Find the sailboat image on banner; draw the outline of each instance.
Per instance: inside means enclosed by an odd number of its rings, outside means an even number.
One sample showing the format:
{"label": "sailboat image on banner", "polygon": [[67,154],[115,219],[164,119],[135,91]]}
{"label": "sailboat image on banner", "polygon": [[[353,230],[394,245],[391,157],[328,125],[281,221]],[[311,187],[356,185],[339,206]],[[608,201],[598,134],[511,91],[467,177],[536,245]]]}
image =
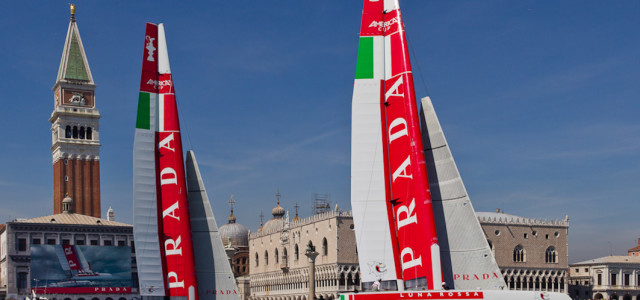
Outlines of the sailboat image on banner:
{"label": "sailboat image on banner", "polygon": [[141,296],[149,297],[166,297],[191,300],[214,299],[239,299],[238,288],[222,243],[193,150],[187,152],[186,171],[183,157],[179,119],[163,24],[146,23],[142,69],[133,154],[134,235]]}
{"label": "sailboat image on banner", "polygon": [[341,294],[341,300],[425,299],[570,299],[566,294],[534,291],[508,291],[504,280],[486,240],[461,178],[430,99],[422,99],[422,111],[418,112],[404,27],[397,0],[364,0],[352,103],[351,199],[361,275],[364,292]]}

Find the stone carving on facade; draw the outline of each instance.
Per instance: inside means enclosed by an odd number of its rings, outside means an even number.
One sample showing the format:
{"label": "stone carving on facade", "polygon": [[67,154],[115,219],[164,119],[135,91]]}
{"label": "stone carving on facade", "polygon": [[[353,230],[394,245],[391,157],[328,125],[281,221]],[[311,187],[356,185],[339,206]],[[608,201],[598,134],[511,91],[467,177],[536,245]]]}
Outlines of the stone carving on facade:
{"label": "stone carving on facade", "polygon": [[81,93],[75,93],[74,91],[73,95],[70,100],[70,103],[76,105],[86,105],[86,99],[85,99],[83,94]]}

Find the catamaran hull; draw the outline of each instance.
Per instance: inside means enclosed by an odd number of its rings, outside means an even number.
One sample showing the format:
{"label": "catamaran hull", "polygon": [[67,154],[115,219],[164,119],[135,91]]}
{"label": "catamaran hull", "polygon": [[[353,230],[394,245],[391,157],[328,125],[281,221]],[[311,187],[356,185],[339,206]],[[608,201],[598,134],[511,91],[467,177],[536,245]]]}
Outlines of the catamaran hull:
{"label": "catamaran hull", "polygon": [[534,291],[488,291],[466,290],[446,290],[444,291],[423,291],[401,292],[385,292],[363,293],[349,293],[340,295],[340,300],[423,300],[433,299],[440,300],[440,299],[453,300],[484,299],[489,300],[546,300],[550,299],[557,300],[568,300],[572,299],[567,295],[562,293]]}

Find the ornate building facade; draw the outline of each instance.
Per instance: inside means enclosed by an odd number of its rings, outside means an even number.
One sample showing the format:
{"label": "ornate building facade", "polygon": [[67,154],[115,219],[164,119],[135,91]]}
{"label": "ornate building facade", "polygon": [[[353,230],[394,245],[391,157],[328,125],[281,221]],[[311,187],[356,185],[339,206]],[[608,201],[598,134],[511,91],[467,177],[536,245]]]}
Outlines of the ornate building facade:
{"label": "ornate building facade", "polygon": [[301,219],[296,216],[292,221],[281,206],[278,199],[277,205],[272,211],[273,218],[265,223],[261,230],[249,235],[250,267],[250,299],[261,300],[309,300],[309,262],[305,254],[305,250],[309,242],[316,246],[316,250],[319,254],[315,261],[315,294],[317,298],[334,299],[338,297],[338,293],[360,289],[359,269],[352,214],[348,212],[342,212],[337,208],[333,211]]}
{"label": "ornate building facade", "polygon": [[607,256],[577,263],[570,264],[569,292],[569,296],[574,299],[610,299],[633,300],[640,300],[640,257],[634,256]]}
{"label": "ornate building facade", "polygon": [[100,146],[98,121],[101,116],[95,105],[95,85],[80,36],[75,17],[75,6],[72,5],[71,15],[56,82],[53,88],[54,96],[54,109],[50,117],[52,137],[53,189],[53,208],[54,214],[62,213],[62,200],[69,194],[76,202],[76,213],[92,216],[97,218],[101,218],[100,193],[99,150]]}
{"label": "ornate building facade", "polygon": [[507,285],[512,290],[535,290],[559,292],[568,292],[568,236],[569,220],[568,216],[562,220],[546,220],[532,219],[506,214],[498,210],[494,213],[482,212],[477,213],[481,225]]}

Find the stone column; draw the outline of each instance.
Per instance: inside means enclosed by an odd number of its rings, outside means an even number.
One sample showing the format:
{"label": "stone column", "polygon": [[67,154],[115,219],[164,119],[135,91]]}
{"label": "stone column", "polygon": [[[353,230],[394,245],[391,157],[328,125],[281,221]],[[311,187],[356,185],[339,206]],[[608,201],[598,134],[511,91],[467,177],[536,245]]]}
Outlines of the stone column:
{"label": "stone column", "polygon": [[305,256],[307,256],[309,263],[309,296],[308,300],[314,300],[315,298],[315,260],[319,253],[315,251],[315,247],[310,241],[305,252]]}

